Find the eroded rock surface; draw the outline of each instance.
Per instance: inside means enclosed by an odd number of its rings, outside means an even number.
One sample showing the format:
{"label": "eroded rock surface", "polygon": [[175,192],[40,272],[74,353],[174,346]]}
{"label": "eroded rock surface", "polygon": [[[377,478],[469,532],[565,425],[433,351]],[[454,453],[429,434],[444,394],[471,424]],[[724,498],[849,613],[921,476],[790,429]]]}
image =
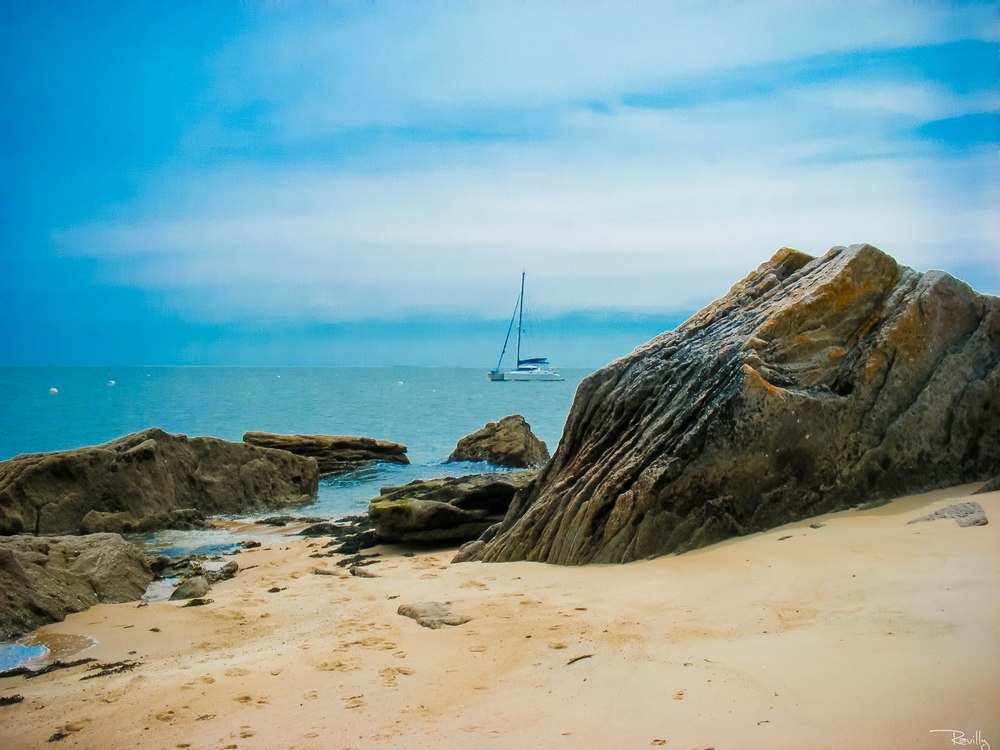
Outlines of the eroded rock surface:
{"label": "eroded rock surface", "polygon": [[345,472],[371,462],[384,462],[408,464],[407,446],[398,443],[366,437],[323,435],[285,435],[261,432],[246,432],[243,437],[244,442],[261,447],[285,450],[298,455],[314,458],[317,462],[320,473],[325,475]]}
{"label": "eroded rock surface", "polygon": [[51,453],[21,455],[0,463],[0,533],[62,534],[78,532],[87,518],[87,529],[126,531],[162,528],[172,523],[195,523],[197,515],[263,510],[311,501],[318,486],[317,464],[313,460],[279,451],[207,437],[190,438],[153,428],[97,446]]}
{"label": "eroded rock surface", "polygon": [[62,620],[70,613],[82,611],[99,602],[114,603],[138,600],[154,576],[145,558],[139,550],[116,534],[92,534],[83,536],[41,538],[25,535],[0,537],[0,641],[11,640],[42,625]]}
{"label": "eroded rock surface", "polygon": [[1000,298],[981,295],[943,271],[914,272],[872,246],[837,247],[819,259],[785,248],[687,322],[590,376],[579,386],[559,448],[530,493],[517,497],[496,536],[475,551],[475,560],[541,560],[555,563],[622,562],[687,550],[869,500],[988,479],[1000,473]]}
{"label": "eroded rock surface", "polygon": [[550,457],[546,444],[535,436],[523,416],[516,414],[502,418],[499,422],[490,422],[483,428],[459,440],[453,452],[446,461],[484,461],[502,466],[516,468],[524,468],[543,465]]}
{"label": "eroded rock surface", "polygon": [[386,542],[444,542],[465,541],[476,538],[492,525],[502,520],[516,493],[530,485],[537,475],[536,470],[520,470],[415,481],[402,486],[381,488],[381,495],[370,502],[368,514],[375,526],[377,536]]}

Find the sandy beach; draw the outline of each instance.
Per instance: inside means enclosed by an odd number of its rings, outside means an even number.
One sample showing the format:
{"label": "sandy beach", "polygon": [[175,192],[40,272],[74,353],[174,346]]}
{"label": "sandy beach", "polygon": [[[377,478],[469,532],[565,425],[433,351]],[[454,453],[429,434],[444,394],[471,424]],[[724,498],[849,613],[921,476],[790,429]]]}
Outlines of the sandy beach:
{"label": "sandy beach", "polygon": [[[72,635],[92,637],[97,645],[73,657],[136,664],[129,670],[98,677],[86,664],[31,678],[0,679],[0,696],[23,695],[22,703],[0,707],[0,748],[518,748],[950,748],[963,738],[1000,748],[1000,492],[966,497],[978,484],[898,499],[875,509],[834,513],[688,553],[619,566],[560,567],[531,563],[449,565],[454,551],[384,547],[368,578],[348,575],[316,540],[293,537],[233,556],[242,569],[234,579],[213,586],[207,606],[185,607],[178,601],[97,606],[39,631],[41,636]],[[459,626],[430,629],[396,613],[401,604],[450,601],[453,613],[472,618]],[[951,519],[909,524],[912,520],[967,498],[982,503],[991,524],[964,528]]]}

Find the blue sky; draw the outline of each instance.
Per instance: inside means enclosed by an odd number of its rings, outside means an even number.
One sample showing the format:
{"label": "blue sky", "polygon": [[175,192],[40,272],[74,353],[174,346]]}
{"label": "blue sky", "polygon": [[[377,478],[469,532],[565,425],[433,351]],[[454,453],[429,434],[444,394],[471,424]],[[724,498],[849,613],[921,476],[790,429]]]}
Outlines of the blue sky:
{"label": "blue sky", "polygon": [[0,3],[0,314],[5,322],[0,364],[494,364],[523,269],[540,344],[556,364],[595,366],[622,354],[712,300],[783,245],[818,255],[835,245],[869,241],[915,269],[943,268],[987,293],[1000,294],[1000,224],[998,194],[1000,14],[997,3],[897,2],[281,2],[52,2]]}

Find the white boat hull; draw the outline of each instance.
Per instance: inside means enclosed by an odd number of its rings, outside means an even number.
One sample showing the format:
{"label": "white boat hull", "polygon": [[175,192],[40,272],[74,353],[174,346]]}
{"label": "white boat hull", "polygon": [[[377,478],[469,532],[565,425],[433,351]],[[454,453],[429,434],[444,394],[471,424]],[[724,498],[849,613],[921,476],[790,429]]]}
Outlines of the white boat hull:
{"label": "white boat hull", "polygon": [[492,371],[487,373],[487,379],[491,381],[522,381],[526,382],[563,381],[563,376],[553,371],[502,371],[496,372]]}

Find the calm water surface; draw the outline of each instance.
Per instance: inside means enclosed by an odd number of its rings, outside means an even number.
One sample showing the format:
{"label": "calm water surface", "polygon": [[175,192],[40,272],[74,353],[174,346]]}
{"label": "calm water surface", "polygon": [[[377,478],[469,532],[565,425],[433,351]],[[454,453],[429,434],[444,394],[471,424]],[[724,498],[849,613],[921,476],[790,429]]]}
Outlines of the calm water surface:
{"label": "calm water surface", "polygon": [[407,444],[411,466],[378,465],[322,482],[317,503],[296,512],[332,518],[362,511],[381,486],[399,484],[415,479],[487,470],[484,464],[441,464],[461,437],[509,414],[522,413],[534,431],[554,452],[576,389],[589,370],[563,370],[564,383],[487,382],[484,369],[430,368],[368,368],[144,367],[64,368],[0,368],[0,461],[21,453],[52,451],[97,444],[153,426],[188,435],[209,435],[239,442],[245,431],[363,435]]}

